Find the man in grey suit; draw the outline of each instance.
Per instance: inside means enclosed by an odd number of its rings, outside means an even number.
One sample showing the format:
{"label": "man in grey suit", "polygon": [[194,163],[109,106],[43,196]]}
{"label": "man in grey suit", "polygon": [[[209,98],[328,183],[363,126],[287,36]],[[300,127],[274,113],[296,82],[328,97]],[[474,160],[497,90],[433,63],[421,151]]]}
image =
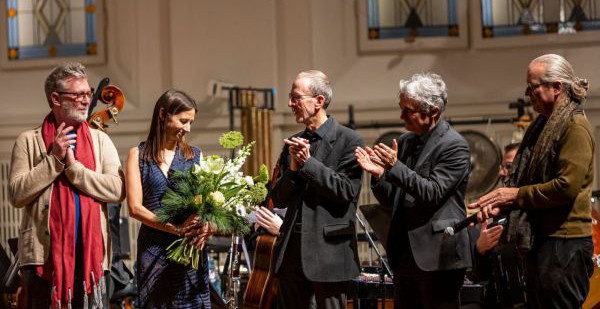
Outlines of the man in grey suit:
{"label": "man in grey suit", "polygon": [[287,209],[277,242],[275,271],[279,281],[279,307],[306,309],[316,304],[317,308],[346,308],[346,295],[350,280],[359,273],[355,225],[356,204],[359,196],[362,172],[354,155],[355,148],[363,145],[362,139],[353,131],[341,125],[325,113],[331,100],[332,90],[327,76],[319,71],[312,70],[299,73],[292,86],[288,103],[298,123],[306,125],[306,129],[284,140],[285,144],[279,160],[280,169],[272,194],[276,207]]}
{"label": "man in grey suit", "polygon": [[394,273],[395,308],[460,308],[459,293],[463,281],[465,269],[471,266],[468,235],[465,229],[452,236],[445,234],[444,229],[464,219],[466,215],[464,200],[470,167],[470,156],[468,144],[442,117],[447,101],[446,85],[439,75],[427,73],[413,75],[410,79],[400,81],[400,100],[401,118],[410,132],[393,141],[391,147],[381,144],[356,150],[356,156],[361,167],[372,175],[372,190],[381,205],[393,208],[393,215],[386,247],[387,255]]}

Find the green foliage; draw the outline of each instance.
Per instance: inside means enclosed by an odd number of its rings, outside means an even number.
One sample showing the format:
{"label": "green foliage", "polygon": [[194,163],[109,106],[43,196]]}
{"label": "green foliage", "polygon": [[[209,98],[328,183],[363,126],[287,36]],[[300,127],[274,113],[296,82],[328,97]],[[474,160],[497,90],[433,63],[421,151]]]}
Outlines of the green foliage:
{"label": "green foliage", "polygon": [[267,195],[268,191],[265,185],[265,183],[259,182],[249,189],[249,194],[248,194],[251,199],[253,203],[257,205],[264,201]]}
{"label": "green foliage", "polygon": [[[242,147],[235,158],[230,160],[217,156],[207,156],[197,165],[185,172],[175,172],[172,176],[174,186],[168,188],[162,199],[163,205],[156,213],[159,222],[164,223],[180,224],[191,215],[197,214],[202,225],[209,224],[216,226],[218,231],[225,234],[236,233],[246,233],[250,231],[250,225],[246,220],[247,211],[252,210],[264,200],[267,194],[265,184],[268,180],[268,172],[266,166],[262,166],[258,177],[258,182],[253,183],[252,177],[242,175],[239,170],[249,155],[254,141]],[[201,254],[199,249],[191,245],[192,238],[180,238],[169,246],[169,259],[184,265],[190,265],[197,269]],[[225,149],[235,149],[243,144],[243,134],[233,131],[221,136],[219,142]]]}
{"label": "green foliage", "polygon": [[260,167],[259,172],[259,178],[258,182],[267,183],[269,180],[269,172],[267,166],[264,164],[263,163]]}
{"label": "green foliage", "polygon": [[244,139],[243,135],[240,132],[236,131],[230,131],[230,132],[223,134],[219,139],[219,143],[223,148],[228,149],[234,149],[242,145],[243,145]]}

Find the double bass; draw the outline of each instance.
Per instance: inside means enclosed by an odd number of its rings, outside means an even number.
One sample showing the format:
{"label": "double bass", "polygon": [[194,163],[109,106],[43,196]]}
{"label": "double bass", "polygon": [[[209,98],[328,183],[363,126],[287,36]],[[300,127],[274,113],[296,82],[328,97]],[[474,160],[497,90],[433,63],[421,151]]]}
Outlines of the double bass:
{"label": "double bass", "polygon": [[[89,109],[87,122],[92,127],[104,131],[108,126],[107,121],[112,120],[117,123],[117,117],[124,105],[125,99],[123,91],[116,86],[108,84],[110,79],[104,78],[99,84],[98,88],[95,92]],[[98,100],[108,105],[106,108],[93,112],[93,110],[96,105]]]}
{"label": "double bass", "polygon": [[[87,121],[90,127],[98,129],[105,132],[108,127],[108,123],[111,119],[116,124],[118,123],[117,118],[125,103],[125,99],[123,91],[115,85],[109,85],[109,78],[105,78],[100,81],[97,89],[94,93],[93,98],[88,113],[88,119]],[[119,308],[128,309],[134,309],[134,298],[129,295],[125,295],[123,298],[117,299],[120,303]],[[107,105],[105,108],[95,111],[93,111],[98,101],[99,101]],[[115,292],[112,297],[118,297]]]}

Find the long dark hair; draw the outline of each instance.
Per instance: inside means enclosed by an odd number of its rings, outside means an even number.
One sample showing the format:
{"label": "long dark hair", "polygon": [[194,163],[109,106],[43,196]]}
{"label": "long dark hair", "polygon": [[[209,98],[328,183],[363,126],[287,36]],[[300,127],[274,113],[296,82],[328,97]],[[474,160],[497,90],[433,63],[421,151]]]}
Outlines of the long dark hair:
{"label": "long dark hair", "polygon": [[[142,160],[150,162],[162,163],[163,159],[161,154],[161,150],[165,145],[166,139],[165,126],[171,116],[187,111],[193,110],[197,113],[197,106],[195,100],[190,96],[184,92],[179,90],[171,89],[162,94],[158,99],[155,105],[150,128],[141,156]],[[192,159],[194,155],[192,148],[183,140],[176,145],[183,154],[186,160]],[[161,120],[160,113],[162,108],[165,117]]]}

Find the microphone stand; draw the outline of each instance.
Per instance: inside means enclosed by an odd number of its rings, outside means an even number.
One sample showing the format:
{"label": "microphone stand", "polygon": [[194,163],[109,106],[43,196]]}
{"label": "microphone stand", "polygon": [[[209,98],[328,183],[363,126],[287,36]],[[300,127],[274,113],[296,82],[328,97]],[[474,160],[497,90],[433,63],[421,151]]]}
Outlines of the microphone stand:
{"label": "microphone stand", "polygon": [[374,250],[380,261],[381,265],[379,273],[380,279],[378,285],[381,285],[382,289],[382,299],[381,308],[385,309],[386,294],[385,277],[386,273],[390,278],[394,278],[390,267],[386,259],[384,259],[367,229],[366,225],[362,219],[357,212],[355,216],[364,231],[369,244]]}

